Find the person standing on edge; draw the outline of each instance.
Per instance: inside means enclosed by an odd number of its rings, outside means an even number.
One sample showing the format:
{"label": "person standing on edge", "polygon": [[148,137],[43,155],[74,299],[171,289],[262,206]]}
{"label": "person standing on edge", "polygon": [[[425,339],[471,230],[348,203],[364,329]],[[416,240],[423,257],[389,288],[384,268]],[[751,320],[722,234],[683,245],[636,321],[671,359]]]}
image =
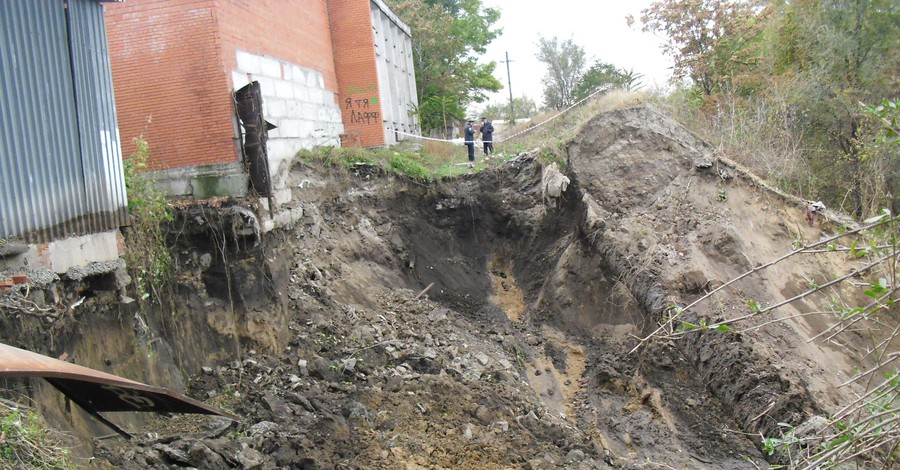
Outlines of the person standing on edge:
{"label": "person standing on edge", "polygon": [[481,117],[481,125],[480,130],[482,135],[483,147],[484,155],[487,156],[493,153],[493,136],[494,128],[491,122],[485,117]]}
{"label": "person standing on edge", "polygon": [[474,149],[474,136],[475,132],[473,127],[474,119],[469,119],[465,127],[465,145],[467,146],[468,154],[468,158],[471,166],[474,162],[475,158]]}

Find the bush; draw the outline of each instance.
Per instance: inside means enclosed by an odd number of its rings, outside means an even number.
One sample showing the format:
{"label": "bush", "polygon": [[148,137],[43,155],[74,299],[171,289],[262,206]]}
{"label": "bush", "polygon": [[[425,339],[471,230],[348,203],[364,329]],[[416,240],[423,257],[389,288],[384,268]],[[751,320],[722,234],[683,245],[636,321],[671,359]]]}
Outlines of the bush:
{"label": "bush", "polygon": [[152,291],[159,291],[162,284],[170,278],[172,267],[172,260],[166,242],[164,224],[174,219],[172,210],[163,193],[155,189],[152,181],[143,173],[151,155],[149,145],[142,136],[133,139],[136,149],[124,162],[124,170],[130,220],[131,224],[125,233],[126,243],[125,260],[129,274],[132,278],[132,292],[140,300],[146,300]]}

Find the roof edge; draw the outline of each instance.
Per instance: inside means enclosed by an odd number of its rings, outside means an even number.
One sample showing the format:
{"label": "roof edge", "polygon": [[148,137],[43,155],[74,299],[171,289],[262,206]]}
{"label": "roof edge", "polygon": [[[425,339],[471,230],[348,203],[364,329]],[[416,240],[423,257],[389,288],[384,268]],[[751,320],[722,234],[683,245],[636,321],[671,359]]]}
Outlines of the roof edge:
{"label": "roof edge", "polygon": [[382,0],[369,0],[373,3],[387,16],[402,30],[409,36],[412,37],[411,28],[407,24],[403,22],[397,14]]}

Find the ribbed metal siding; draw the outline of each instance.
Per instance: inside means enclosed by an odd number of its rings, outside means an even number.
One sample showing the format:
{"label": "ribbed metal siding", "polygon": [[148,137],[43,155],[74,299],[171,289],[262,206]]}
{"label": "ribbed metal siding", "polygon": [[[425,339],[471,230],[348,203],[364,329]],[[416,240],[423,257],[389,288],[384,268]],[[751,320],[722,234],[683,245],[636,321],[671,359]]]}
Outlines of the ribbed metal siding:
{"label": "ribbed metal siding", "polygon": [[83,155],[83,174],[85,186],[86,208],[93,231],[106,230],[125,225],[127,204],[120,141],[115,111],[115,105],[108,47],[107,43],[103,7],[95,0],[68,0],[69,6],[73,65],[80,141]]}
{"label": "ribbed metal siding", "polygon": [[[126,203],[106,44],[102,7],[94,0],[70,0],[70,20],[67,25],[65,2],[61,0],[3,0],[0,5],[0,113],[0,234],[3,238],[18,237],[30,242],[41,242],[72,235],[103,231],[123,225],[126,219]],[[69,47],[70,34],[74,43]]]}

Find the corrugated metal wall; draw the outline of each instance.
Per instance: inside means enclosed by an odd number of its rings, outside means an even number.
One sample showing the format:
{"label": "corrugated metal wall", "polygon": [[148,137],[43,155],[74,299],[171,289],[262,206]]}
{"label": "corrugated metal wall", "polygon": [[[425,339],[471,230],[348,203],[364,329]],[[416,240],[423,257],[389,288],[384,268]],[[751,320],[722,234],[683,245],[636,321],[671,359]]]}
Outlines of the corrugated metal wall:
{"label": "corrugated metal wall", "polygon": [[0,238],[16,237],[31,242],[43,242],[68,236],[109,230],[126,224],[126,199],[102,7],[96,0],[2,0],[0,6],[0,107]]}

